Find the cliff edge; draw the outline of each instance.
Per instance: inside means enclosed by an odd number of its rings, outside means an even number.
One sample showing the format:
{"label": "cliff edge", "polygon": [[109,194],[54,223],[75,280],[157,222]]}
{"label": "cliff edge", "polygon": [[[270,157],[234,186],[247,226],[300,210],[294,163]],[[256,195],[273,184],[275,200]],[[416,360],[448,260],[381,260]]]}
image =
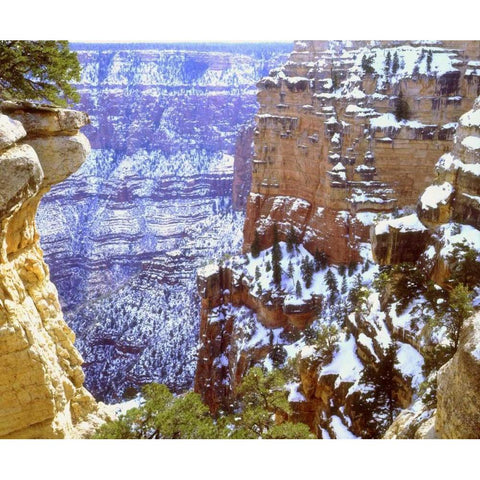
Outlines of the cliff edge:
{"label": "cliff edge", "polygon": [[0,438],[70,438],[80,436],[77,427],[99,408],[95,400],[83,386],[84,374],[81,367],[83,360],[74,346],[75,335],[64,321],[56,289],[50,279],[48,266],[44,262],[35,220],[38,205],[42,197],[53,185],[62,181],[78,169],[85,160],[90,150],[89,141],[79,130],[89,122],[88,116],[81,112],[26,103],[2,102],[0,106],[0,356]]}

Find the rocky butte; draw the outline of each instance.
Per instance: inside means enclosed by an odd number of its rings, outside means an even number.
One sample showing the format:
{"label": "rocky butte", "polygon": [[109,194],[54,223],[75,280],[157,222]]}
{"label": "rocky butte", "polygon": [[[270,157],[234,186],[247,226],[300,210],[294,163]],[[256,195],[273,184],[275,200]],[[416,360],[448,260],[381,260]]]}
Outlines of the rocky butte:
{"label": "rocky butte", "polygon": [[0,239],[0,438],[60,438],[77,437],[88,424],[99,420],[98,404],[83,386],[82,358],[74,346],[75,335],[64,321],[55,286],[50,280],[49,269],[44,260],[35,223],[35,215],[41,198],[54,185],[62,181],[78,169],[85,160],[90,148],[88,140],[79,130],[88,123],[88,116],[81,112],[22,103],[2,102],[0,106],[0,216],[1,222]]}
{"label": "rocky butte", "polygon": [[[429,352],[442,342],[446,333],[428,323],[448,294],[444,287],[449,274],[448,258],[454,245],[463,241],[480,253],[478,225],[478,99],[480,92],[480,42],[297,42],[288,61],[258,83],[259,110],[255,118],[253,168],[244,229],[244,254],[199,270],[198,289],[202,302],[199,351],[195,387],[214,413],[228,408],[245,371],[257,363],[268,369],[288,358],[296,361],[298,373],[288,385],[293,417],[307,423],[319,438],[367,438],[378,435],[361,411],[369,397],[364,371],[381,363],[389,346],[395,345],[397,366],[393,396],[401,423],[387,436],[468,438],[473,434],[458,425],[478,422],[478,408],[469,406],[479,384],[467,371],[477,363],[475,319],[468,321],[456,355],[438,373],[438,410],[428,401],[429,384],[438,372],[426,361]],[[395,270],[386,290],[378,263],[397,264],[405,270]],[[404,262],[421,261],[427,276],[415,281]],[[274,248],[280,251],[280,280],[274,281]],[[323,346],[310,342],[311,331],[323,333]],[[256,241],[262,250],[257,257],[249,251]],[[462,382],[468,385],[465,400],[459,398]],[[369,241],[373,227],[373,257]],[[463,411],[454,414],[457,400]],[[400,297],[401,285],[410,293]],[[428,291],[427,278],[435,281]]]}

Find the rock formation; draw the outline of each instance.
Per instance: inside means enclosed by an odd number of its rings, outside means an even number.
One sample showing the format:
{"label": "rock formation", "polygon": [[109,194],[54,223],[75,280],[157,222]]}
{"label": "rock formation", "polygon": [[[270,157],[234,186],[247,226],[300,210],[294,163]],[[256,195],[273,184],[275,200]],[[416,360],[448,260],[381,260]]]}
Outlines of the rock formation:
{"label": "rock formation", "polygon": [[346,262],[358,259],[359,242],[368,240],[369,229],[375,214],[414,204],[419,194],[433,179],[433,167],[441,154],[450,149],[456,124],[461,114],[468,110],[479,93],[480,59],[480,42],[312,42],[295,42],[294,51],[283,67],[276,69],[258,83],[260,108],[256,117],[255,146],[252,187],[247,206],[247,216],[244,231],[244,250],[248,251],[256,230],[260,233],[262,248],[272,245],[272,222],[277,221],[283,239],[291,224],[295,227],[304,245],[313,253],[316,249],[325,251],[334,262]]}
{"label": "rock formation", "polygon": [[[398,368],[395,378],[396,413],[419,402],[420,386],[426,381],[423,334],[433,334],[425,319],[433,315],[431,305],[418,289],[409,300],[396,297],[397,293],[384,290],[378,265],[372,266],[369,241],[374,218],[388,217],[373,228],[373,258],[383,265],[421,260],[441,286],[448,276],[448,260],[457,241],[473,246],[480,240],[476,226],[477,181],[476,160],[478,100],[468,114],[479,92],[480,42],[297,42],[288,62],[258,83],[260,108],[254,134],[253,174],[244,227],[244,255],[201,270],[197,279],[202,305],[199,354],[195,387],[213,411],[227,409],[244,372],[255,363],[271,369],[273,353],[282,348],[299,363],[299,378],[289,385],[293,417],[308,424],[320,438],[350,438],[377,435],[362,410],[369,393],[363,374],[367,367],[377,366],[389,345],[396,345]],[[432,438],[436,436],[434,410],[425,406],[403,411],[385,435],[389,438]],[[316,269],[310,286],[305,282],[304,265],[323,251],[334,262],[349,266],[333,265]],[[309,330],[320,331],[330,325],[336,328],[326,352],[308,342]],[[283,251],[280,284],[271,281],[275,224]],[[302,245],[287,254],[283,242],[293,235]],[[248,252],[256,237],[262,251],[257,259]],[[418,197],[426,189],[414,213]],[[397,208],[405,215],[398,219]]]}
{"label": "rock formation", "polygon": [[2,102],[0,106],[0,224],[0,438],[61,438],[78,436],[75,427],[97,412],[98,407],[94,399],[83,386],[82,358],[74,346],[75,335],[65,323],[55,287],[50,280],[49,269],[44,261],[34,217],[40,200],[51,186],[63,180],[79,168],[85,160],[90,149],[88,139],[78,130],[89,122],[87,115],[77,111],[8,102]]}
{"label": "rock formation", "polygon": [[475,102],[472,109],[460,117],[452,151],[441,156],[435,167],[435,176],[432,182],[419,197],[415,214],[393,220],[385,220],[372,227],[372,250],[375,261],[382,265],[409,262],[421,261],[429,270],[434,281],[443,286],[450,275],[450,262],[459,260],[452,257],[452,249],[455,244],[459,245],[464,243],[480,251],[480,96]]}
{"label": "rock formation", "polygon": [[115,401],[147,382],[157,381],[178,392],[192,387],[198,336],[199,302],[195,287],[196,270],[204,263],[240,247],[244,213],[232,210],[233,156],[240,128],[251,120],[256,109],[255,82],[284,60],[292,45],[191,45],[73,44],[82,66],[82,77],[77,87],[81,97],[79,108],[88,112],[92,123],[84,129],[92,145],[92,152],[81,169],[44,197],[37,216],[42,246],[63,306],[66,321],[77,334],[77,346],[85,360],[86,386],[98,400]]}

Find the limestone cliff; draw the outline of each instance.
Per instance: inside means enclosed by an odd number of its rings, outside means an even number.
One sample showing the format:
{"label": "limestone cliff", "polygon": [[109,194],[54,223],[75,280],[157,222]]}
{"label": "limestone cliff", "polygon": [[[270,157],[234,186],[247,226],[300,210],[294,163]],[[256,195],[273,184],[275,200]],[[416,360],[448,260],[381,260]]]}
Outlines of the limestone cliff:
{"label": "limestone cliff", "polygon": [[0,109],[0,237],[0,438],[61,438],[78,436],[77,426],[98,409],[94,399],[83,386],[84,376],[81,366],[83,361],[74,346],[75,335],[64,321],[55,286],[51,282],[39,243],[39,235],[35,225],[35,215],[42,196],[55,184],[63,180],[81,166],[89,151],[89,142],[79,129],[88,123],[88,115],[76,111],[22,103],[2,102]]}
{"label": "limestone cliff", "polygon": [[334,262],[358,260],[359,241],[368,240],[368,228],[375,214],[414,204],[419,194],[433,179],[433,167],[440,155],[451,147],[456,124],[461,114],[469,109],[480,92],[480,42],[310,42],[296,42],[289,60],[258,83],[260,108],[256,118],[252,185],[247,207],[247,217],[244,230],[244,251],[249,250],[256,229],[260,235],[262,248],[272,244],[272,224],[276,221],[283,236],[287,234],[290,224],[295,227],[303,243],[312,254],[316,249],[325,251]]}

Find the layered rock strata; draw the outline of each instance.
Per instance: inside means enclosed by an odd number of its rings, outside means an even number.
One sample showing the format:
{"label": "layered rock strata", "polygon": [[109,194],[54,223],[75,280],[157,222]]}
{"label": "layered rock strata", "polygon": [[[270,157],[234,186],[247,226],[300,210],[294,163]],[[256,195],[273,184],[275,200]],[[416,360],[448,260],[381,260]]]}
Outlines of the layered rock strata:
{"label": "layered rock strata", "polygon": [[[470,108],[480,92],[480,42],[295,42],[294,51],[283,67],[274,70],[258,83],[258,100],[260,108],[256,117],[252,186],[247,206],[247,217],[244,229],[244,251],[248,250],[254,238],[255,230],[259,231],[262,248],[272,245],[272,224],[276,221],[283,239],[292,224],[303,244],[313,253],[316,249],[325,251],[334,262],[345,262],[358,259],[358,242],[368,240],[369,226],[377,213],[414,204],[419,194],[433,179],[433,167],[441,154],[451,149],[456,123],[461,115]],[[400,104],[410,113],[401,112]]]}
{"label": "layered rock strata", "polygon": [[78,130],[89,122],[87,115],[77,111],[8,102],[3,102],[0,107],[0,222],[0,438],[61,438],[78,436],[75,427],[97,411],[97,403],[83,386],[82,358],[74,346],[75,335],[65,323],[55,287],[50,280],[49,269],[44,260],[35,223],[35,215],[42,196],[55,184],[63,180],[82,165],[90,149],[88,139]]}
{"label": "layered rock strata", "polygon": [[427,268],[435,282],[444,285],[450,276],[451,263],[459,260],[452,256],[454,247],[462,244],[480,250],[480,96],[475,102],[472,109],[460,117],[452,151],[441,156],[435,167],[435,176],[433,181],[419,197],[415,214],[393,220],[385,220],[372,227],[372,250],[375,261],[382,265],[420,261]]}

